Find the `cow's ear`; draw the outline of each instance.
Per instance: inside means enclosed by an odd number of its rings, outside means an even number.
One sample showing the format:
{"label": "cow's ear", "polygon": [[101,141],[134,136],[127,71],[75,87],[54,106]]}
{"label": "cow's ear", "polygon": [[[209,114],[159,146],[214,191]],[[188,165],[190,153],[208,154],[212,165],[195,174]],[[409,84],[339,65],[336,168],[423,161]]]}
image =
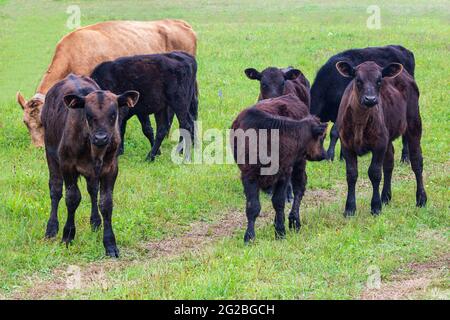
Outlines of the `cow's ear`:
{"label": "cow's ear", "polygon": [[17,92],[16,96],[17,100],[17,101],[22,108],[23,109],[25,109],[25,107],[27,103],[27,102],[20,92]]}
{"label": "cow's ear", "polygon": [[118,96],[118,106],[121,107],[127,107],[131,108],[135,106],[139,99],[140,94],[139,93],[139,92],[132,90],[128,91],[127,91],[122,94]]}
{"label": "cow's ear", "polygon": [[72,95],[65,95],[63,99],[65,104],[68,108],[77,109],[79,109],[84,108],[85,104],[85,98],[84,96]]}
{"label": "cow's ear", "polygon": [[399,63],[392,63],[382,69],[382,77],[385,77],[394,78],[399,75],[402,71],[403,69],[403,65]]}
{"label": "cow's ear", "polygon": [[252,68],[248,68],[244,71],[248,78],[254,80],[261,80],[261,73],[256,70],[257,69]]}
{"label": "cow's ear", "polygon": [[285,80],[294,80],[299,77],[301,73],[300,70],[296,69],[290,69],[287,71],[283,72]]}
{"label": "cow's ear", "polygon": [[313,137],[316,138],[324,135],[327,129],[327,123],[321,123],[317,124],[313,124],[311,128]]}
{"label": "cow's ear", "polygon": [[355,76],[355,71],[354,67],[347,62],[343,61],[341,61],[336,64],[336,68],[341,75],[345,77],[352,78]]}

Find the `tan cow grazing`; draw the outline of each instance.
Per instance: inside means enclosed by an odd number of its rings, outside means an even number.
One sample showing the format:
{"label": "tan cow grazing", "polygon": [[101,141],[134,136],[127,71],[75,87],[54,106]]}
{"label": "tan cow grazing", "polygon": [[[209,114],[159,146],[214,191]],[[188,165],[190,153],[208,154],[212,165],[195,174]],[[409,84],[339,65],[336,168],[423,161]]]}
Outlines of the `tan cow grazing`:
{"label": "tan cow grazing", "polygon": [[79,75],[89,76],[96,66],[100,63],[116,59],[123,56],[169,52],[177,50],[184,51],[195,56],[197,39],[195,33],[189,24],[181,20],[161,20],[157,21],[115,21],[103,22],[77,29],[63,37],[58,43],[51,63],[43,77],[33,97],[27,101],[18,91],[17,100],[25,112],[23,119],[29,131],[33,144],[38,147],[44,146],[44,130],[41,122],[40,115],[47,91],[56,83],[71,73]]}

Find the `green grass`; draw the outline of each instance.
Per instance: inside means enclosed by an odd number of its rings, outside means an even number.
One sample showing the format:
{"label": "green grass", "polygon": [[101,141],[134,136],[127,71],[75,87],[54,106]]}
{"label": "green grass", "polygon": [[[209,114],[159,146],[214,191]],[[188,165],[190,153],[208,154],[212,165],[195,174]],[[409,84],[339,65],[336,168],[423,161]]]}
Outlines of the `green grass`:
{"label": "green grass", "polygon": [[[115,193],[114,227],[124,266],[106,274],[110,290],[95,288],[67,293],[74,298],[357,298],[366,283],[368,265],[378,265],[384,279],[408,262],[431,260],[448,252],[450,165],[449,67],[450,7],[447,1],[377,1],[381,8],[381,30],[366,29],[367,7],[374,1],[282,1],[169,1],[78,1],[82,14],[82,25],[113,19],[152,20],[162,18],[182,18],[192,24],[199,37],[198,53],[200,96],[199,112],[204,128],[226,129],[240,110],[252,104],[258,95],[258,85],[244,77],[243,70],[248,67],[263,68],[270,65],[299,67],[312,82],[316,71],[332,54],[348,48],[400,43],[414,51],[416,58],[416,77],[421,93],[420,100],[424,131],[423,135],[424,171],[429,201],[426,210],[414,207],[415,182],[410,168],[399,164],[400,142],[396,142],[396,165],[393,178],[393,201],[377,219],[370,216],[370,186],[367,176],[369,156],[360,160],[360,182],[357,192],[358,210],[356,219],[347,220],[342,217],[345,191],[345,170],[343,162],[308,164],[308,190],[337,191],[337,196],[315,206],[304,201],[302,215],[303,228],[300,234],[289,233],[285,241],[274,241],[273,226],[257,227],[257,242],[249,247],[243,246],[243,230],[199,252],[172,258],[150,259],[144,243],[181,234],[194,221],[216,221],[228,212],[235,210],[244,211],[244,200],[237,167],[233,165],[175,165],[170,160],[169,151],[175,142],[164,141],[163,155],[152,164],[143,162],[148,146],[136,120],[130,121],[126,142],[126,153],[120,160],[120,171]],[[82,181],[83,200],[77,212],[77,236],[73,245],[67,249],[58,241],[45,241],[43,237],[50,209],[47,168],[43,151],[33,148],[21,119],[21,110],[13,98],[20,88],[27,98],[32,94],[49,62],[58,39],[69,31],[65,25],[68,1],[11,1],[0,1],[0,245],[0,296],[9,296],[34,284],[28,279],[52,279],[54,269],[62,269],[71,264],[82,265],[106,261],[100,233],[90,232],[88,196]],[[60,213],[61,225],[65,222],[66,209],[62,200]],[[135,260],[141,263],[126,264]]]}

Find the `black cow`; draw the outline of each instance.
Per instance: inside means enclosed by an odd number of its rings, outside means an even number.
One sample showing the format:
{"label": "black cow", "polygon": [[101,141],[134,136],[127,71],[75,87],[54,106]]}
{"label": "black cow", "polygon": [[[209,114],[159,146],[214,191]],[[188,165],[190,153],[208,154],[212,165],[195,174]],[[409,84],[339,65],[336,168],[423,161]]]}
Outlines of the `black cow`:
{"label": "black cow", "polygon": [[[141,123],[144,135],[149,139],[152,148],[147,156],[147,160],[153,161],[158,153],[164,137],[168,134],[171,122],[172,112],[177,116],[181,129],[185,129],[190,133],[192,143],[194,139],[194,122],[197,118],[198,106],[196,80],[197,64],[195,58],[187,53],[174,51],[170,53],[161,54],[141,55],[120,58],[113,61],[103,63],[97,66],[92,73],[92,77],[102,89],[116,93],[124,91],[124,88],[135,90],[141,93],[139,101],[134,108],[121,113],[121,125],[122,147],[123,152],[123,141],[127,122],[132,116],[137,115]],[[149,114],[154,114],[157,126],[157,134],[154,142],[149,119]]]}
{"label": "black cow", "polygon": [[[316,77],[311,89],[311,113],[318,116],[323,121],[327,121],[336,122],[339,106],[344,92],[351,80],[340,75],[336,69],[336,64],[340,61],[345,61],[354,66],[358,65],[366,61],[373,61],[381,66],[385,66],[391,63],[401,63],[410,75],[414,78],[415,64],[414,54],[404,47],[397,45],[389,45],[382,47],[371,47],[360,49],[351,49],[337,54],[331,57],[320,69],[317,73]],[[335,145],[338,139],[338,133],[335,125],[332,126],[330,137],[330,145],[327,152],[328,159],[334,160]],[[407,141],[403,136],[403,147],[401,159],[404,162],[409,162]]]}
{"label": "black cow", "polygon": [[[107,256],[118,257],[119,253],[112,228],[113,190],[118,171],[117,150],[120,143],[120,136],[118,120],[119,109],[133,107],[139,98],[139,93],[135,91],[128,91],[118,96],[108,91],[102,91],[98,85],[90,78],[71,75],[56,84],[48,91],[42,113],[41,118],[45,131],[45,148],[50,177],[49,182],[51,205],[51,212],[46,231],[46,237],[51,238],[56,236],[59,228],[58,215],[58,205],[62,196],[63,182],[66,190],[66,204],[68,212],[67,220],[63,232],[63,242],[68,244],[75,238],[75,212],[81,200],[81,194],[77,184],[80,174],[86,178],[88,191],[91,198],[91,223],[93,230],[101,226],[101,219],[98,212],[98,205],[103,217],[104,232],[103,241]],[[100,188],[100,203],[96,200]]]}

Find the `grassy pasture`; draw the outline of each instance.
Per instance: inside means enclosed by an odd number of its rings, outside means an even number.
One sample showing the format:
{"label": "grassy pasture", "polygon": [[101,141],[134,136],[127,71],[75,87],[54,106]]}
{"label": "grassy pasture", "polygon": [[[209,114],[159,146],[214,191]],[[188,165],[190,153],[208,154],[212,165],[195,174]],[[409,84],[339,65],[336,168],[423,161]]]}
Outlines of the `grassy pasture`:
{"label": "grassy pasture", "polygon": [[[450,7],[448,1],[375,1],[381,9],[381,30],[371,30],[366,27],[367,9],[374,1],[246,1],[205,0],[131,1],[77,1],[82,13],[82,25],[108,20],[151,20],[163,18],[182,18],[192,24],[199,37],[198,53],[200,97],[199,116],[204,128],[227,129],[240,110],[255,102],[259,86],[245,77],[243,70],[247,67],[285,66],[292,65],[300,68],[312,82],[316,71],[332,54],[353,47],[401,44],[414,51],[416,58],[416,77],[421,93],[420,99],[423,129],[424,174],[429,201],[426,209],[415,208],[415,180],[410,168],[399,164],[400,141],[395,142],[396,162],[393,177],[393,201],[377,219],[370,216],[370,183],[367,176],[369,157],[361,158],[357,197],[357,217],[349,220],[343,218],[346,188],[344,163],[311,163],[307,166],[309,195],[302,204],[302,231],[298,234],[288,233],[286,241],[274,241],[273,226],[267,223],[273,216],[268,197],[263,196],[266,223],[257,223],[257,242],[249,248],[243,245],[243,228],[197,251],[187,251],[180,255],[152,258],[147,243],[180,236],[194,223],[213,224],[234,211],[242,212],[239,219],[245,219],[242,189],[237,168],[233,165],[176,165],[171,162],[169,152],[176,142],[165,140],[161,155],[154,163],[143,162],[148,148],[137,120],[129,121],[125,155],[120,158],[120,171],[115,193],[114,228],[122,256],[118,262],[105,259],[100,233],[92,233],[89,224],[90,207],[84,181],[80,183],[83,199],[77,213],[77,235],[73,245],[67,248],[58,241],[45,241],[43,237],[50,209],[47,168],[43,151],[33,148],[21,119],[22,111],[15,101],[15,92],[20,89],[28,98],[32,95],[53,54],[55,44],[66,32],[67,8],[73,1],[48,1],[0,0],[0,297],[25,297],[35,286],[55,281],[55,272],[76,264],[86,271],[94,264],[105,269],[106,287],[94,286],[68,291],[48,291],[43,298],[213,298],[358,298],[366,284],[368,266],[373,265],[381,270],[382,281],[388,281],[399,268],[412,262],[424,262],[447,256],[449,251],[450,125],[449,97]],[[60,228],[65,221],[66,210],[62,200],[60,206]],[[438,290],[448,293],[448,280],[438,284]]]}

